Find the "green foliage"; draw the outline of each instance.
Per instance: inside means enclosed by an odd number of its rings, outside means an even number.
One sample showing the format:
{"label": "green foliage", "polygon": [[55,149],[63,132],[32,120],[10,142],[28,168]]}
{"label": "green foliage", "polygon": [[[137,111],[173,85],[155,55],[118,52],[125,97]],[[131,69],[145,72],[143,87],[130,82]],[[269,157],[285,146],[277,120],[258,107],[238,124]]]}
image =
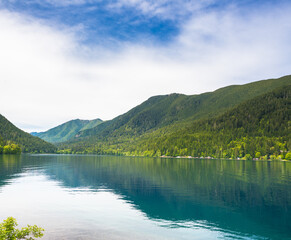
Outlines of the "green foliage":
{"label": "green foliage", "polygon": [[239,104],[245,101],[273,90],[281,86],[290,85],[291,80],[291,76],[288,76],[278,79],[265,80],[243,85],[231,86],[219,89],[213,92],[189,96],[181,94],[174,94],[152,97],[143,103],[124,114],[117,117],[110,121],[105,122],[92,129],[81,131],[75,141],[88,141],[87,137],[104,138],[112,137],[113,138],[124,138],[137,136],[157,130],[168,126],[172,126],[176,129],[190,122],[207,118],[214,117],[229,110]]}
{"label": "green foliage", "polygon": [[48,142],[54,143],[63,142],[68,140],[74,137],[78,134],[79,131],[93,128],[97,126],[102,123],[102,119],[89,120],[85,120],[75,119],[77,120],[72,120],[63,124],[60,125],[45,132],[35,133],[36,132],[32,133],[31,134],[40,138]]}
{"label": "green foliage", "polygon": [[246,160],[252,160],[252,156],[250,154],[246,154],[245,157]]}
{"label": "green foliage", "polygon": [[21,149],[20,146],[12,143],[13,144],[9,144],[4,146],[0,146],[0,155],[1,153],[6,154],[19,154],[21,153]]}
{"label": "green foliage", "polygon": [[266,155],[262,157],[262,160],[268,160],[268,155]]}
{"label": "green foliage", "polygon": [[19,129],[10,122],[4,117],[0,114],[0,152],[7,154],[13,154],[20,153],[20,147],[22,152],[46,153],[51,153],[57,151],[55,146],[29,134]]}
{"label": "green foliage", "polygon": [[270,155],[270,160],[276,160],[276,155]]}
{"label": "green foliage", "polygon": [[256,152],[255,157],[256,158],[260,158],[261,157],[261,153],[260,152]]}
{"label": "green foliage", "polygon": [[42,238],[44,229],[40,228],[35,225],[34,226],[26,225],[28,226],[17,230],[16,226],[18,225],[16,221],[13,217],[9,217],[1,223],[0,224],[0,240],[8,240],[27,239],[32,240],[36,238]]}
{"label": "green foliage", "polygon": [[286,160],[291,160],[291,152],[290,152],[286,154],[285,157]]}
{"label": "green foliage", "polygon": [[[261,155],[276,159],[283,153],[289,152],[291,148],[291,85],[289,85],[254,98],[242,103],[218,116],[199,120],[192,120],[177,123],[155,129],[144,131],[138,131],[127,124],[114,130],[109,131],[110,125],[98,133],[63,144],[59,145],[59,151],[66,151],[66,153],[95,153],[100,154],[158,156],[164,155],[169,156],[186,156],[224,158],[250,158]],[[96,128],[101,128],[102,124]]]}

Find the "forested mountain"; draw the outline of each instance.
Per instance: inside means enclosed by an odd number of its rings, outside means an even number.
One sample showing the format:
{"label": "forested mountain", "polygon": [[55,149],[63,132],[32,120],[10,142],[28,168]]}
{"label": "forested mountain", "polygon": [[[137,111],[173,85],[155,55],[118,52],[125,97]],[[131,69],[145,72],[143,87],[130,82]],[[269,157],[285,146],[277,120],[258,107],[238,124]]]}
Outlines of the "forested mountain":
{"label": "forested mountain", "polygon": [[82,120],[78,119],[67,122],[45,132],[28,134],[17,128],[0,114],[0,152],[19,152],[21,146],[22,152],[54,152],[57,147],[44,141],[58,144],[59,152],[64,153],[90,153],[135,155],[158,156],[165,155],[169,156],[188,155],[199,157],[204,156],[235,158],[240,157],[248,158],[253,157],[271,156],[284,158],[291,148],[290,138],[291,112],[290,100],[291,76],[287,76],[277,79],[264,80],[243,85],[235,85],[222,88],[215,91],[202,94],[189,96],[181,94],[174,94],[152,97],[143,103],[124,114],[104,123],[101,119],[90,120]]}
{"label": "forested mountain", "polygon": [[129,151],[137,149],[144,154],[155,155],[163,154],[174,156],[181,155],[204,156],[210,156],[220,158],[238,158],[236,157],[258,158],[262,157],[285,158],[286,153],[291,151],[291,85],[289,85],[270,92],[243,103],[231,110],[217,117],[187,123],[181,128],[174,128],[177,126],[172,126],[165,131],[162,129],[146,135],[137,142],[135,148],[131,148]]}
{"label": "forested mountain", "polygon": [[64,142],[74,137],[80,131],[93,128],[102,123],[102,119],[86,120],[75,119],[62,124],[45,132],[41,132],[37,133],[38,132],[30,133],[34,136],[36,136],[48,142],[54,143],[63,142]]}
{"label": "forested mountain", "polygon": [[[277,155],[291,149],[288,135],[290,140],[290,130],[288,126],[290,119],[290,93],[291,75],[278,79],[266,80],[239,86],[231,86],[220,89],[212,93],[190,96],[175,94],[153,97],[125,114],[99,125],[93,129],[81,131],[74,140],[61,145],[60,148],[68,152],[86,152],[119,154],[146,155],[152,156],[169,155],[174,156],[181,155],[227,157],[243,157],[249,154],[254,157],[254,155]],[[281,86],[286,87],[273,91]],[[282,93],[287,98],[280,97]]]}
{"label": "forested mountain", "polygon": [[56,147],[52,144],[48,143],[37,137],[31,136],[30,134],[23,131],[19,129],[6,119],[4,116],[0,115],[0,152],[12,153],[16,153],[20,152],[19,146],[23,152],[48,153],[52,153],[56,151]]}
{"label": "forested mountain", "polygon": [[264,80],[243,85],[237,85],[225,87],[212,92],[196,95],[189,96],[181,94],[174,94],[152,97],[140,105],[134,108],[128,112],[111,120],[99,125],[96,127],[88,130],[82,131],[76,136],[80,137],[95,136],[107,137],[113,135],[138,136],[146,132],[154,130],[175,123],[179,123],[212,117],[222,113],[228,110],[236,105],[252,98],[268,92],[278,87],[291,84],[291,76],[286,76],[279,79]]}

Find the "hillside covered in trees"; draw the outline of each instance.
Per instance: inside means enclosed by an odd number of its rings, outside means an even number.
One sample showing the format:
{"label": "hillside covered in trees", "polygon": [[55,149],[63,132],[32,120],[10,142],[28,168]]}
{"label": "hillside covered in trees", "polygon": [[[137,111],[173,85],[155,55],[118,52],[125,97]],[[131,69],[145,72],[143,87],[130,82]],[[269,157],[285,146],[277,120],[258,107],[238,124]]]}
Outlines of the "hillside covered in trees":
{"label": "hillside covered in trees", "polygon": [[[248,159],[257,158],[272,158],[291,159],[291,118],[291,95],[291,75],[280,78],[260,81],[242,85],[237,85],[225,87],[212,92],[194,95],[173,94],[153,97],[124,114],[105,122],[99,119],[91,120],[82,120],[78,119],[67,122],[42,133],[32,133],[40,138],[31,135],[17,128],[0,114],[0,153],[14,153],[25,152],[48,153],[56,152],[57,148],[59,153],[87,153],[148,156],[183,156],[225,158],[244,158]],[[57,145],[45,142],[49,141]]]}
{"label": "hillside covered in trees", "polygon": [[52,153],[56,151],[56,147],[52,144],[48,143],[37,137],[32,136],[28,133],[21,130],[15,126],[2,115],[0,115],[0,153],[4,153],[8,154],[11,153],[13,154],[22,152],[37,153]]}
{"label": "hillside covered in trees", "polygon": [[281,86],[291,85],[291,76],[287,76],[277,79],[264,80],[242,85],[235,85],[222,88],[212,92],[205,93],[198,95],[192,95],[174,94],[151,97],[146,101],[124,114],[103,123],[94,128],[82,131],[77,134],[76,140],[79,141],[83,138],[90,137],[98,137],[125,136],[138,136],[151,131],[175,124],[183,125],[186,122],[192,122],[201,119],[210,118],[218,115],[232,108],[245,101],[273,90]]}
{"label": "hillside covered in trees", "polygon": [[[285,158],[288,151],[291,151],[291,86],[287,86],[276,90],[248,101],[225,113],[220,116],[187,124],[178,130],[173,126],[165,131],[161,130],[145,135],[137,145],[136,149],[141,149],[142,154],[148,155],[162,154],[175,156],[180,155],[205,156],[211,156],[217,158],[235,158],[239,157],[254,158],[267,157],[276,158]],[[155,138],[155,142],[150,140]]]}
{"label": "hillside covered in trees", "polygon": [[85,120],[75,119],[62,124],[56,127],[44,132],[35,132],[31,133],[31,135],[36,136],[48,142],[53,143],[64,142],[74,137],[80,131],[93,128],[102,123],[103,121],[100,119],[89,120]]}
{"label": "hillside covered in trees", "polygon": [[266,80],[239,86],[231,86],[220,89],[212,93],[190,96],[175,94],[153,97],[130,111],[110,121],[105,122],[92,129],[79,132],[75,138],[68,142],[59,145],[60,152],[88,153],[157,156],[165,155],[170,156],[185,156],[189,155],[198,157],[205,156],[231,158],[243,157],[248,158],[259,157],[272,158],[284,158],[290,149],[290,108],[290,91],[291,77],[287,76],[279,79]]}

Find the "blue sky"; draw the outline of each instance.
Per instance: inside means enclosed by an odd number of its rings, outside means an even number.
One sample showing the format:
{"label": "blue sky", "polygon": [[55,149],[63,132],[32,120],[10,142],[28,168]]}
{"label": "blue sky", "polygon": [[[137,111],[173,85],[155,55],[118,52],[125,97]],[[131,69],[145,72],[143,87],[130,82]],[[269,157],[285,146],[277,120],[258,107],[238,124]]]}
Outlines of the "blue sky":
{"label": "blue sky", "polygon": [[113,0],[0,0],[0,65],[4,68],[0,72],[0,84],[5,91],[0,96],[0,102],[5,102],[10,98],[10,105],[0,104],[0,112],[19,127],[27,131],[35,131],[44,130],[74,118],[90,119],[99,118],[106,120],[123,113],[154,95],[167,94],[174,92],[189,94],[198,94],[232,84],[241,84],[262,79],[279,77],[290,73],[291,59],[291,2],[282,0],[259,0],[255,1],[241,0]]}
{"label": "blue sky", "polygon": [[82,35],[80,42],[84,44],[101,44],[106,46],[115,45],[120,42],[141,42],[145,44],[166,44],[171,42],[180,32],[181,26],[190,19],[197,14],[205,13],[213,11],[222,11],[228,8],[240,8],[239,14],[243,15],[247,15],[249,11],[254,11],[264,8],[287,4],[289,1],[271,0],[218,0],[192,0],[153,0],[70,0],[1,0],[1,9],[7,9],[13,12],[17,12],[32,16],[36,18],[44,20],[60,27],[71,27],[79,30]]}

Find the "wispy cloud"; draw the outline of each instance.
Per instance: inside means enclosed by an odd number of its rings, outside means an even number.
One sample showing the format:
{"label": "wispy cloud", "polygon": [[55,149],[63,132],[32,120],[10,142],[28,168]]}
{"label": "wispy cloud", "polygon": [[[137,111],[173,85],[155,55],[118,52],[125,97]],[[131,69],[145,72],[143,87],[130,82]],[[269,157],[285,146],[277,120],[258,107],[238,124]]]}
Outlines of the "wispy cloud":
{"label": "wispy cloud", "polygon": [[153,95],[177,92],[188,94],[193,94],[212,90],[230,84],[244,83],[265,78],[276,77],[290,73],[291,57],[291,26],[290,5],[260,9],[244,12],[235,7],[219,10],[199,11],[185,22],[181,26],[179,34],[169,43],[163,45],[146,42],[119,42],[117,49],[107,48],[102,45],[93,45],[87,46],[80,43],[80,29],[60,27],[39,19],[5,10],[0,10],[0,27],[1,31],[0,46],[0,83],[1,87],[0,102],[1,113],[19,126],[23,126],[28,131],[41,129],[29,129],[29,125],[41,126],[45,129],[75,118],[93,119],[99,117],[103,119],[109,119],[125,112]]}
{"label": "wispy cloud", "polygon": [[31,0],[28,2],[32,3],[45,4],[49,4],[51,5],[63,7],[68,6],[80,5],[89,4],[93,4],[102,2],[102,0]]}
{"label": "wispy cloud", "polygon": [[50,5],[56,7],[86,6],[90,9],[98,7],[116,11],[121,12],[127,9],[131,8],[136,11],[149,17],[157,17],[169,19],[175,19],[178,17],[184,17],[188,14],[192,13],[203,8],[207,7],[216,2],[215,0],[194,0],[196,1],[182,0],[179,1],[175,0],[60,0],[30,0],[23,2],[20,0],[3,0],[1,1],[5,6],[5,2],[7,5],[12,4],[21,3],[25,5],[31,5],[48,6]]}
{"label": "wispy cloud", "polygon": [[183,18],[191,13],[207,6],[214,2],[213,0],[207,0],[187,1],[165,0],[117,0],[112,2],[108,5],[110,9],[121,10],[126,7],[129,8],[129,7],[134,8],[139,11],[143,14],[148,15],[152,17],[158,17],[162,18],[175,20],[183,15]]}

